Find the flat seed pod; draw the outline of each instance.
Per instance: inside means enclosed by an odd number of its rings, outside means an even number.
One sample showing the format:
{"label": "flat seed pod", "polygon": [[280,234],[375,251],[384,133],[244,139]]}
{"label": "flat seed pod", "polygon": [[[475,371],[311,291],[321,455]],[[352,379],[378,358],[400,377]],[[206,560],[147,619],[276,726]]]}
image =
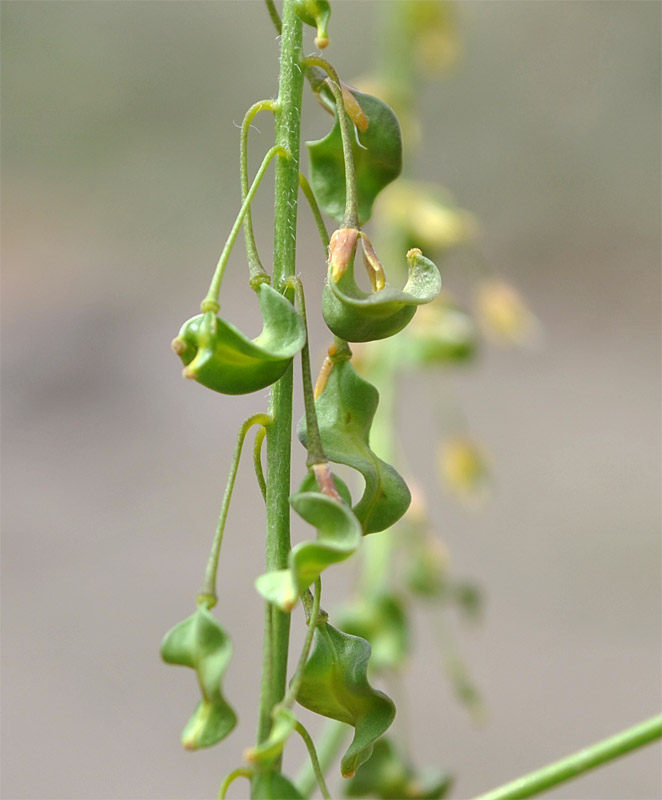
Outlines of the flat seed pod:
{"label": "flat seed pod", "polygon": [[386,285],[378,291],[366,292],[356,284],[352,260],[341,274],[334,274],[333,265],[329,265],[328,279],[323,292],[322,310],[325,321],[330,330],[339,337],[350,342],[367,342],[385,338],[400,332],[412,319],[418,306],[433,301],[441,289],[441,276],[435,264],[424,256],[419,249],[411,249],[407,255],[409,274],[407,282],[401,291]]}
{"label": "flat seed pod", "polygon": [[358,549],[362,534],[361,524],[352,511],[348,491],[342,482],[336,478],[337,487],[347,502],[342,502],[316,491],[304,490],[314,487],[308,478],[300,490],[290,498],[291,507],[307,522],[317,529],[318,535],[316,541],[305,541],[294,546],[290,552],[288,569],[268,573],[259,577],[255,586],[263,597],[285,611],[290,611],[301,595],[321,574],[329,566],[347,559]]}
{"label": "flat seed pod", "polygon": [[294,713],[288,708],[280,707],[275,712],[270,733],[267,739],[260,744],[245,751],[244,756],[245,760],[262,768],[268,768],[280,755],[288,738],[295,729],[296,721]]}
{"label": "flat seed pod", "polygon": [[[373,204],[379,192],[400,174],[402,167],[402,141],[399,123],[393,110],[381,100],[371,95],[352,89],[351,93],[359,105],[367,121],[362,130],[356,130],[356,140],[351,143],[356,175],[359,220],[362,225],[371,217]],[[338,221],[343,219],[345,211],[345,173],[341,132],[336,112],[335,123],[330,133],[323,139],[308,143],[311,171],[311,185],[318,203],[325,212]]]}
{"label": "flat seed pod", "polygon": [[313,650],[305,666],[303,678],[297,699],[302,706],[318,714],[350,724],[355,728],[355,735],[341,762],[341,771],[344,777],[351,777],[361,765],[370,758],[375,741],[389,728],[395,716],[395,706],[388,696],[372,687],[367,680],[367,668],[370,655],[370,645],[365,640],[342,632],[325,622],[316,627],[314,638]]}
{"label": "flat seed pod", "polygon": [[[347,465],[360,472],[365,480],[365,487],[362,497],[353,509],[363,528],[365,534],[381,531],[393,525],[406,511],[411,501],[411,495],[405,482],[395,469],[380,459],[369,447],[369,435],[379,398],[377,389],[358,375],[349,361],[342,361],[334,364],[323,389],[316,401],[316,408],[322,444],[327,457],[333,462]],[[298,437],[306,445],[305,419],[299,424]]]}
{"label": "flat seed pod", "polygon": [[232,649],[229,637],[206,608],[200,606],[193,615],[178,624],[166,634],[161,647],[161,655],[165,663],[190,667],[196,671],[202,698],[182,733],[182,742],[185,748],[192,750],[213,745],[227,736],[235,727],[237,719],[233,710],[225,700],[221,692],[221,683],[231,657]]}
{"label": "flat seed pod", "polygon": [[252,341],[232,324],[221,319],[210,311],[192,318],[184,324],[172,346],[185,365],[184,376],[195,380],[210,389],[226,394],[246,394],[263,388],[278,380],[305,343],[305,327],[290,301],[264,282],[256,290],[264,324],[261,334]]}

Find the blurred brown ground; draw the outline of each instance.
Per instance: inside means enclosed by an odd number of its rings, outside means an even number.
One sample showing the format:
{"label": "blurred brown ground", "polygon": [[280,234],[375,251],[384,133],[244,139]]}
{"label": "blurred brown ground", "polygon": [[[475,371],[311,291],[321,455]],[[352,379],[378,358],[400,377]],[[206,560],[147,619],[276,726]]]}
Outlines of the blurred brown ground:
{"label": "blurred brown ground", "polygon": [[[221,601],[217,610],[236,645],[226,687],[242,721],[225,745],[196,755],[181,751],[178,735],[196,700],[193,676],[160,665],[157,647],[166,628],[189,613],[203,569],[236,428],[244,417],[263,408],[265,395],[224,399],[184,382],[168,344],[182,321],[196,310],[238,205],[237,126],[247,105],[276,91],[277,43],[260,2],[4,2],[2,11],[3,415],[3,610],[2,797],[72,800],[210,797],[254,735],[262,611],[251,582],[262,570],[262,514],[249,469],[241,470],[220,569]],[[437,422],[419,400],[440,390],[433,379],[413,377],[403,385],[403,424],[408,457],[426,488],[458,573],[478,578],[488,594],[486,623],[458,640],[491,709],[488,724],[474,728],[452,697],[423,624],[418,630],[419,655],[407,682],[413,742],[419,762],[448,766],[460,776],[453,797],[464,799],[660,711],[660,4],[653,2],[471,2],[460,3],[465,57],[453,76],[427,89],[423,99],[425,142],[419,173],[447,185],[482,220],[484,253],[525,292],[546,328],[544,350],[533,355],[487,351],[478,367],[460,375],[456,387],[475,432],[494,455],[499,493],[482,515],[468,516],[436,488],[430,430]],[[567,800],[649,800],[660,796],[660,749],[657,745],[549,794]],[[376,2],[335,2],[329,55],[344,77],[361,73],[374,57]],[[252,321],[240,248],[225,282],[227,314]],[[308,212],[302,210],[301,272],[320,289],[324,270]],[[309,102],[304,136],[316,139],[329,124]],[[252,140],[252,165],[269,143],[269,121],[260,120]],[[464,283],[459,260],[444,272],[447,288]],[[268,218],[271,187],[267,182],[255,216]],[[312,333],[317,358],[327,339],[319,324]],[[350,569],[329,580],[339,596]],[[259,223],[262,248],[268,248],[269,224]]]}

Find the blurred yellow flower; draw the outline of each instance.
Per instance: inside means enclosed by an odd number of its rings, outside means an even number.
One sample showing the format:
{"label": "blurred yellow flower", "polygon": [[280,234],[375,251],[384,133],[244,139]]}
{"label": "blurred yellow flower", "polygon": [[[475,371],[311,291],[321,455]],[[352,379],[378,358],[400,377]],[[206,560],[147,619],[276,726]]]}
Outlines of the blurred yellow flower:
{"label": "blurred yellow flower", "polygon": [[385,190],[379,200],[378,212],[385,223],[396,226],[423,250],[445,250],[468,242],[477,237],[478,225],[474,215],[456,206],[451,196],[438,187],[424,182],[400,180]]}
{"label": "blurred yellow flower", "polygon": [[492,487],[487,453],[481,446],[471,439],[464,437],[457,437],[442,442],[439,453],[439,465],[441,477],[444,484],[453,495],[464,504],[470,506],[481,505],[490,495]]}
{"label": "blurred yellow flower", "polygon": [[487,338],[499,345],[532,347],[539,342],[541,334],[540,323],[531,311],[521,295],[508,283],[500,279],[492,279],[483,282],[478,286],[475,299],[476,316],[480,326]]}

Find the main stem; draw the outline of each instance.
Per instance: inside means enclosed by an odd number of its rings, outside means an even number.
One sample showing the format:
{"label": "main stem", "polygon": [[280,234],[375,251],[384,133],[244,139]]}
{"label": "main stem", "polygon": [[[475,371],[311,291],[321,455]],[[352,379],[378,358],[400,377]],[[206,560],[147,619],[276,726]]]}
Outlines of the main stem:
{"label": "main stem", "polygon": [[[284,0],[283,7],[278,107],[275,116],[276,143],[285,149],[290,157],[277,160],[275,179],[275,219],[273,285],[280,290],[287,279],[295,274],[297,205],[299,182],[300,119],[304,76],[299,64],[302,42],[302,24],[296,14],[293,0]],[[288,555],[291,548],[289,514],[293,375],[291,366],[271,391],[269,412],[274,421],[267,432],[266,557],[267,572],[286,568]],[[285,696],[290,622],[290,616],[273,607],[267,618],[271,620],[270,629],[265,631],[265,644],[258,727],[258,743],[264,742],[270,732],[272,707]],[[275,763],[274,768],[279,770],[280,764]]]}

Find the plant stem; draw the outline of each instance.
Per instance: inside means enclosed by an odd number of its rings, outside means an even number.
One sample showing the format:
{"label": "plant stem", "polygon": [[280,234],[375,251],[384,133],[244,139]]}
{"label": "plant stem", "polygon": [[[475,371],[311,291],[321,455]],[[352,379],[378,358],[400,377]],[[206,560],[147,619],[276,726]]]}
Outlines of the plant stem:
{"label": "plant stem", "polygon": [[[248,134],[253,120],[257,114],[264,110],[275,111],[276,105],[273,100],[263,100],[252,105],[246,113],[241,127],[240,146],[240,171],[242,202],[246,199],[248,192],[248,161],[247,156]],[[251,279],[266,275],[264,268],[259,258],[253,230],[250,206],[245,213],[244,226],[247,258]]]}
{"label": "plant stem", "polygon": [[305,727],[301,723],[297,721],[295,728],[303,740],[309,754],[311,766],[320,789],[324,800],[331,800],[331,796],[327,787],[312,738]]}
{"label": "plant stem", "polygon": [[[284,0],[283,8],[278,106],[275,116],[276,146],[290,153],[289,159],[279,159],[276,166],[275,197],[273,284],[278,290],[295,272],[301,105],[304,78],[299,59],[302,43],[302,23],[297,16],[293,0]],[[267,432],[267,498],[266,568],[268,572],[286,568],[290,548],[290,516],[289,511],[293,373],[291,365],[281,379],[272,387],[270,395],[270,414],[274,421]],[[265,633],[265,643],[271,637],[270,677],[267,682],[264,667],[260,701],[257,741],[261,743],[268,737],[273,706],[281,700],[285,694],[289,640],[290,616],[274,607],[271,611],[271,623]],[[274,769],[280,769],[280,758],[274,762]]]}
{"label": "plant stem", "polygon": [[294,288],[299,312],[306,332],[306,341],[301,351],[302,377],[303,394],[306,424],[307,438],[306,446],[308,451],[307,466],[311,467],[314,465],[327,463],[328,460],[324,452],[316,413],[314,392],[312,383],[305,298],[302,283],[298,277],[294,276],[289,279],[288,284]]}
{"label": "plant stem", "polygon": [[279,36],[282,32],[282,25],[280,17],[273,0],[266,0],[266,5],[270,16],[276,29]]}
{"label": "plant stem", "polygon": [[300,689],[303,678],[304,669],[307,662],[319,616],[321,596],[321,579],[318,577],[315,582],[315,592],[313,602],[313,606],[308,621],[308,628],[301,654],[296,671],[292,679],[287,693],[282,703],[286,707],[290,708],[295,702]]}
{"label": "plant stem", "polygon": [[240,428],[227,481],[218,522],[206,570],[204,584],[198,595],[198,603],[210,608],[217,603],[216,586],[216,580],[218,565],[224,530],[231,499],[239,463],[244,441],[249,429],[254,425],[266,427],[271,424],[271,418],[263,413],[258,413],[246,419]]}
{"label": "plant stem", "polygon": [[288,149],[276,144],[266,154],[238,214],[219,259],[207,295],[201,305],[202,313],[211,310],[217,313],[220,307],[218,301],[223,274],[240,228],[261,181],[272,159],[277,155],[283,156],[279,162],[287,161]]}
{"label": "plant stem", "polygon": [[[327,723],[318,739],[317,751],[319,767],[322,774],[326,773],[342,748],[351,730],[348,724],[332,720]],[[295,780],[297,786],[304,797],[309,798],[315,789],[317,782],[316,774],[311,763],[306,761]]]}
{"label": "plant stem", "polygon": [[299,184],[309,204],[325,250],[325,260],[328,256],[328,249],[330,238],[319,207],[310,185],[304,174],[299,172]]}
{"label": "plant stem", "polygon": [[662,737],[662,716],[657,716],[545,767],[480,796],[474,800],[518,800],[531,797],[567,781]]}
{"label": "plant stem", "polygon": [[253,774],[253,770],[246,767],[240,767],[232,772],[226,777],[221,785],[218,796],[219,800],[225,800],[227,792],[230,786],[237,778],[242,777],[251,778]]}
{"label": "plant stem", "polygon": [[257,432],[255,438],[253,452],[253,461],[256,478],[263,498],[266,503],[266,483],[262,466],[262,446],[266,433],[266,427],[261,427]]}
{"label": "plant stem", "polygon": [[345,212],[342,226],[349,228],[359,228],[358,198],[355,169],[352,146],[352,127],[345,108],[342,92],[341,82],[336,71],[330,63],[321,57],[311,56],[303,60],[303,67],[318,67],[324,70],[330,78],[329,84],[336,103],[336,111],[339,123],[342,141],[345,172],[346,199],[345,206]]}

